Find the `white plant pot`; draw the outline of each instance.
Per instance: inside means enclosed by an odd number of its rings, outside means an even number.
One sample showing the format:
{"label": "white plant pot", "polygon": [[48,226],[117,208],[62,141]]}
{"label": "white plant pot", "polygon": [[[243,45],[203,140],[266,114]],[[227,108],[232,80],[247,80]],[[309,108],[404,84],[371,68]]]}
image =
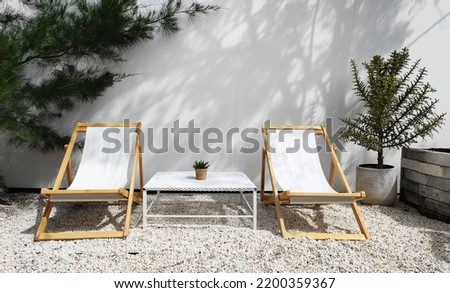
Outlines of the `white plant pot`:
{"label": "white plant pot", "polygon": [[397,199],[397,171],[394,166],[384,165],[385,168],[381,169],[376,168],[376,165],[372,164],[365,164],[357,166],[356,179],[356,191],[365,191],[366,195],[365,199],[360,202],[366,204],[390,206],[394,204]]}

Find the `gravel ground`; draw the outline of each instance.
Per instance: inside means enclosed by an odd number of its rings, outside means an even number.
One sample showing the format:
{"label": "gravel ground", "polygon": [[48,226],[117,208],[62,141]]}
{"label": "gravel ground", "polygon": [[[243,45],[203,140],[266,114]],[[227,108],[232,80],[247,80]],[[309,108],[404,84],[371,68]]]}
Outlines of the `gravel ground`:
{"label": "gravel ground", "polygon": [[[286,239],[279,236],[274,207],[258,204],[258,231],[252,231],[250,219],[160,219],[150,221],[148,229],[143,231],[141,221],[142,204],[134,207],[130,235],[125,239],[98,239],[90,240],[33,242],[33,237],[45,203],[37,194],[15,194],[10,196],[12,206],[0,205],[0,227],[2,236],[0,242],[0,272],[144,272],[148,273],[213,272],[239,273],[310,272],[330,273],[353,272],[450,272],[450,224],[422,217],[415,209],[398,202],[394,207],[368,206],[361,205],[362,214],[372,237],[369,241],[312,240],[304,238],[294,238]],[[92,227],[103,230],[121,226],[124,214],[122,206],[97,204],[81,205],[58,204],[49,222],[48,231],[81,230]],[[350,207],[336,205],[286,208],[286,220],[307,231],[358,231]],[[175,210],[188,213],[245,213],[245,203],[238,197],[230,195],[188,195],[164,194],[156,206],[160,213],[169,213]]]}

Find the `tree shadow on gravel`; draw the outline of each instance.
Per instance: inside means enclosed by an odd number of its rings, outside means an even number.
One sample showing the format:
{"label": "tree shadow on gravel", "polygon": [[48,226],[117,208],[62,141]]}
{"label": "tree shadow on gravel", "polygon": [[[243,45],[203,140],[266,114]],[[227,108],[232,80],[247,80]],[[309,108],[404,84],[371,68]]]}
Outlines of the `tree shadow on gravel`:
{"label": "tree shadow on gravel", "polygon": [[[430,243],[433,255],[438,259],[450,263],[450,224],[441,221],[428,218],[422,215],[414,208],[398,201],[393,207],[387,207],[379,206],[379,211],[392,219],[402,225],[415,228],[419,228],[421,233],[429,235]],[[397,212],[393,213],[391,209],[396,209]]]}
{"label": "tree shadow on gravel", "polygon": [[[0,209],[1,213],[5,215],[8,218],[16,216],[21,210],[25,210],[30,208],[30,206],[34,206],[37,201],[39,196],[37,194],[23,193],[8,193],[3,195],[7,199],[8,203],[7,205],[0,205]],[[35,232],[30,229],[21,232],[27,234],[31,234]],[[26,232],[29,231],[31,232]]]}
{"label": "tree shadow on gravel", "polygon": [[[316,205],[310,205],[294,206],[285,208],[285,218],[288,224],[288,229],[297,230],[302,232],[325,233],[352,233],[359,232],[355,219],[353,225],[356,229],[350,230],[346,222],[338,222],[332,225],[327,217],[327,209],[330,205]],[[347,213],[352,213],[352,212],[349,206]]]}
{"label": "tree shadow on gravel", "polygon": [[[333,208],[329,205],[291,205],[289,206],[282,206],[286,226],[288,230],[300,232],[327,233],[354,233],[359,231],[356,220],[354,218],[350,207],[345,207],[345,211],[342,211],[348,219],[343,219],[342,221],[333,223],[329,217]],[[275,235],[280,235],[275,208],[273,205],[267,205],[261,204],[258,214],[264,213],[264,217],[259,217],[258,225],[258,229],[272,232]]]}

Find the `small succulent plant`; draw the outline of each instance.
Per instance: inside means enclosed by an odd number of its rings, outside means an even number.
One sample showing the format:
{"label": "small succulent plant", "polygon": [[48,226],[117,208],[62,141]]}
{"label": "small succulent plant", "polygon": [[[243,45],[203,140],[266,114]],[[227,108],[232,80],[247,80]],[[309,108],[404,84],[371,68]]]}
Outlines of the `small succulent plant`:
{"label": "small succulent plant", "polygon": [[207,169],[210,165],[208,161],[198,160],[196,160],[193,165],[193,168],[196,169]]}

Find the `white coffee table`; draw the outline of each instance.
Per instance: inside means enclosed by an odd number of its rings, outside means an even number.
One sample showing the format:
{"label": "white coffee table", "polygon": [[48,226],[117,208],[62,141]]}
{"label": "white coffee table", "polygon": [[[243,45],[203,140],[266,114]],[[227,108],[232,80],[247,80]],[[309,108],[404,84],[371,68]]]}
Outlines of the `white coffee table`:
{"label": "white coffee table", "polygon": [[[147,191],[156,191],[156,196],[147,207],[147,192],[144,192],[143,205],[143,229],[147,229],[147,218],[238,218],[253,218],[253,229],[257,230],[257,189],[253,182],[242,172],[208,172],[207,180],[196,180],[194,171],[183,171],[179,172],[158,172],[145,184],[144,189]],[[160,194],[159,192],[239,192],[249,208],[251,215],[168,215],[154,214],[148,213]],[[253,203],[251,206],[243,194],[245,192],[252,192],[253,196]],[[223,196],[228,195],[224,193]]]}

